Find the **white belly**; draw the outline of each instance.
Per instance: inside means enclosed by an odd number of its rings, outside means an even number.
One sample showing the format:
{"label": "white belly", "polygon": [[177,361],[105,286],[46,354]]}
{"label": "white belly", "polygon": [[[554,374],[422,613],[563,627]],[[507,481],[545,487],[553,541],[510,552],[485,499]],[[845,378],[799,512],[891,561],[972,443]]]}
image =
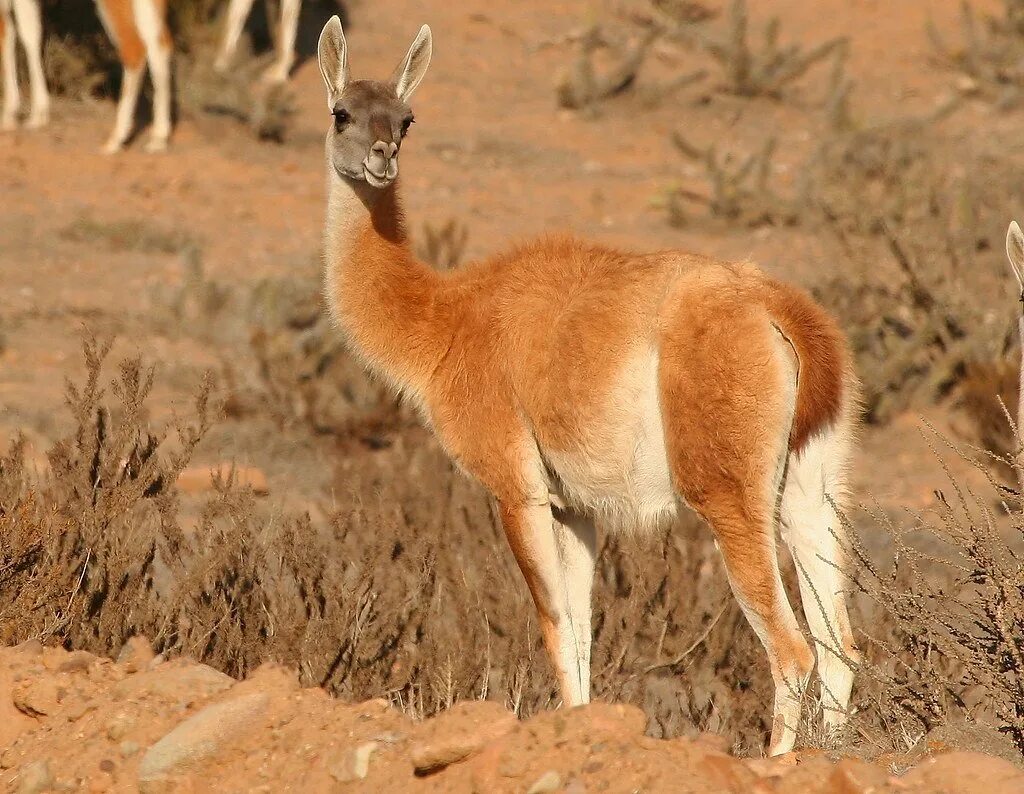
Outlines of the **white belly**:
{"label": "white belly", "polygon": [[649,529],[675,516],[678,501],[671,480],[658,394],[658,359],[656,350],[646,347],[629,360],[597,421],[590,422],[587,432],[570,451],[543,449],[544,458],[553,476],[551,486],[552,495],[569,506],[592,514],[609,529]]}

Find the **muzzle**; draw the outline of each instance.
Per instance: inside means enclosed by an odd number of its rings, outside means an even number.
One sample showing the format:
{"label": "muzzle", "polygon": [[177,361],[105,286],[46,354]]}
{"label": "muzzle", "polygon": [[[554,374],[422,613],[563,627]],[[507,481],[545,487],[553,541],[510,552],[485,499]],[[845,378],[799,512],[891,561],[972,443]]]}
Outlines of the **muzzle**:
{"label": "muzzle", "polygon": [[369,153],[363,162],[364,175],[368,184],[376,188],[382,188],[394,181],[398,174],[398,146],[395,142],[388,143],[378,141],[372,145]]}

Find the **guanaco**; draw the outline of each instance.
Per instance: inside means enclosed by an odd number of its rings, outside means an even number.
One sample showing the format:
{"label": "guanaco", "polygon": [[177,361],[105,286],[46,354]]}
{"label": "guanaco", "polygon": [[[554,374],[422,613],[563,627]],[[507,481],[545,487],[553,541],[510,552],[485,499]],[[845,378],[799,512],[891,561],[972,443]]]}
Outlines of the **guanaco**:
{"label": "guanaco", "polygon": [[[597,545],[596,523],[605,531],[654,527],[688,505],[710,524],[723,557],[732,591],[766,650],[775,687],[770,754],[793,748],[803,692],[817,660],[824,724],[834,730],[846,716],[858,656],[845,603],[841,526],[834,506],[844,493],[857,413],[858,385],[847,344],[834,321],[805,292],[770,278],[753,265],[673,251],[634,255],[563,236],[548,237],[449,272],[437,272],[414,257],[399,196],[399,151],[414,119],[409,103],[431,60],[432,34],[425,25],[388,81],[350,80],[347,45],[339,18],[333,16],[321,33],[317,52],[331,118],[326,138],[328,197],[325,227],[325,292],[330,313],[358,359],[415,405],[454,461],[487,488],[497,502],[505,534],[538,610],[540,629],[566,706],[588,703],[590,697],[591,595]],[[777,521],[798,568],[802,601],[815,649],[801,632],[781,581],[775,538]]]}

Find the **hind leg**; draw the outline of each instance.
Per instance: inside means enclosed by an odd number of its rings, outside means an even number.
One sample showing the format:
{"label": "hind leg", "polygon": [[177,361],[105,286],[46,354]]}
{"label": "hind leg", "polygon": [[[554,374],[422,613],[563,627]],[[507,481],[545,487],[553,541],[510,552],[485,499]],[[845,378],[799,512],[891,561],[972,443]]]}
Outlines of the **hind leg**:
{"label": "hind leg", "polygon": [[277,60],[263,75],[263,80],[272,84],[281,84],[287,81],[294,62],[296,41],[298,26],[301,0],[282,0],[280,25],[278,33]]}
{"label": "hind leg", "polygon": [[782,502],[782,535],[790,549],[796,565],[803,609],[815,646],[824,724],[829,731],[845,722],[853,683],[855,668],[860,658],[853,637],[847,609],[845,589],[849,586],[843,573],[843,550],[838,536],[842,528],[830,499],[841,499],[844,492],[844,476],[848,458],[850,441],[846,423],[841,424],[810,439],[800,453],[792,455]]}
{"label": "hind leg", "polygon": [[50,100],[42,63],[42,27],[41,12],[39,0],[13,0],[14,14],[19,36],[25,49],[30,81],[31,107],[26,126],[30,128],[38,128],[44,126],[49,120]]}
{"label": "hind leg", "polygon": [[145,48],[137,30],[131,0],[98,0],[97,4],[100,20],[116,48],[123,67],[122,82],[114,127],[102,150],[111,155],[121,150],[131,134],[145,67]]}
{"label": "hind leg", "polygon": [[596,556],[596,527],[589,518],[569,511],[554,510],[554,523],[555,537],[559,552],[565,591],[565,599],[569,628],[575,647],[576,668],[575,673],[578,680],[581,703],[587,703],[590,699],[590,672],[592,633],[592,593]]}
{"label": "hind leg", "polygon": [[777,555],[771,505],[764,499],[751,499],[749,494],[715,497],[703,506],[702,511],[715,533],[726,567],[731,588],[747,619],[765,648],[775,689],[771,737],[768,750],[770,755],[785,753],[793,748],[800,717],[802,699],[814,662],[813,654],[800,629],[782,583]]}
{"label": "hind leg", "polygon": [[3,106],[0,112],[0,129],[11,130],[16,128],[21,99],[17,78],[16,49],[16,34],[11,11],[10,0],[0,0],[0,58],[3,74]]}
{"label": "hind leg", "polygon": [[153,107],[153,124],[145,150],[153,152],[166,150],[171,128],[171,70],[170,65],[172,45],[170,35],[166,26],[162,8],[153,0],[133,0],[133,10],[139,34],[144,46],[154,88]]}
{"label": "hind leg", "polygon": [[791,348],[763,313],[725,291],[697,295],[686,317],[669,329],[662,351],[659,374],[669,462],[678,494],[707,520],[717,538],[733,593],[766,651],[775,691],[769,754],[788,752],[794,746],[804,690],[815,660],[799,626],[782,584],[775,542],[775,525],[796,402],[797,364]]}
{"label": "hind leg", "polygon": [[235,53],[247,18],[251,10],[254,0],[231,0],[228,10],[225,34],[220,50],[214,64],[214,68],[219,72],[226,72],[230,66]]}

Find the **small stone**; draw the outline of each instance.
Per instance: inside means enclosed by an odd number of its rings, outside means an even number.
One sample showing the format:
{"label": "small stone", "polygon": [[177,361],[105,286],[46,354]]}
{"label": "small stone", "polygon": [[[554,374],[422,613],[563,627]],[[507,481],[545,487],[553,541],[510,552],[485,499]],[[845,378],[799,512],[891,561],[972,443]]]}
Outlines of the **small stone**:
{"label": "small stone", "polygon": [[125,667],[126,672],[133,673],[144,670],[155,656],[154,651],[148,639],[141,636],[136,636],[129,639],[122,648],[117,658],[117,663]]}
{"label": "small stone", "polygon": [[377,742],[372,741],[362,744],[349,752],[345,758],[330,769],[331,776],[339,782],[350,782],[365,779],[369,771],[369,764],[372,756],[379,746]]}
{"label": "small stone", "polygon": [[133,741],[126,740],[119,743],[119,752],[123,758],[129,758],[137,754],[141,748],[139,744]]}
{"label": "small stone", "polygon": [[82,697],[74,700],[68,705],[65,711],[65,716],[68,722],[75,722],[89,712],[95,710],[96,704],[87,697]]}
{"label": "small stone", "polygon": [[527,790],[527,794],[544,794],[557,791],[561,786],[561,776],[556,770],[549,770],[534,782],[532,786]]}
{"label": "small stone", "polygon": [[112,774],[115,771],[116,767],[115,763],[109,759],[104,759],[99,762],[99,766],[100,770],[108,774]]}
{"label": "small stone", "polygon": [[19,786],[18,790],[20,794],[39,794],[50,789],[54,783],[48,760],[36,760],[25,766],[19,776]]}
{"label": "small stone", "polygon": [[440,769],[463,760],[476,753],[488,744],[505,735],[517,725],[516,717],[499,704],[489,701],[460,703],[431,721],[430,732],[413,744],[410,752],[412,761],[417,772],[424,773]]}
{"label": "small stone", "polygon": [[58,687],[53,679],[46,677],[25,680],[16,685],[12,694],[13,703],[18,710],[30,716],[36,717],[52,714],[59,708],[59,698]]}
{"label": "small stone", "polygon": [[16,764],[17,756],[13,747],[7,747],[0,755],[0,768],[5,769],[10,769]]}
{"label": "small stone", "polygon": [[118,741],[124,738],[135,726],[135,720],[124,712],[121,712],[113,717],[107,724],[106,729],[106,735],[112,741]]}
{"label": "small stone", "polygon": [[364,779],[368,774],[370,758],[379,746],[376,742],[371,741],[361,745],[355,750],[353,761],[353,771],[357,778]]}

